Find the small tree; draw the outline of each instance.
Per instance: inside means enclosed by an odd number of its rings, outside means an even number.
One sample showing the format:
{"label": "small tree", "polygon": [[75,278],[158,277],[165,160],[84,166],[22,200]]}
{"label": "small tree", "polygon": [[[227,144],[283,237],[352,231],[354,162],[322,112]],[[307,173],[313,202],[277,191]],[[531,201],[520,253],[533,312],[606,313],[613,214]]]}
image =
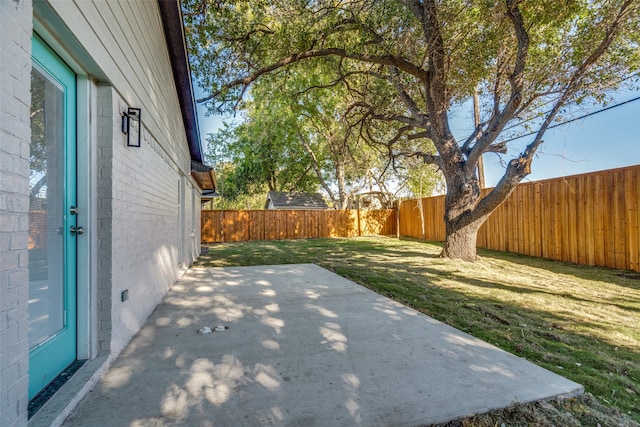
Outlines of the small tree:
{"label": "small tree", "polygon": [[[627,76],[637,71],[639,61],[640,8],[638,0],[505,0],[498,2],[471,2],[460,0],[358,0],[339,2],[185,0],[184,13],[193,70],[209,95],[200,100],[214,109],[233,108],[251,83],[265,75],[286,72],[294,65],[311,61],[324,67],[325,74],[349,87],[351,115],[359,115],[362,136],[372,144],[386,146],[392,156],[412,156],[439,167],[446,181],[445,215],[446,239],[442,255],[467,260],[475,260],[477,230],[531,170],[532,161],[547,129],[565,106],[591,97],[601,100]],[[507,151],[499,139],[507,128],[526,122],[536,130],[525,149],[510,160],[497,186],[482,199],[476,171],[482,153]],[[485,114],[469,136],[457,142],[450,129],[450,110],[470,97],[477,88]],[[411,150],[413,140],[430,139],[436,151]]]}

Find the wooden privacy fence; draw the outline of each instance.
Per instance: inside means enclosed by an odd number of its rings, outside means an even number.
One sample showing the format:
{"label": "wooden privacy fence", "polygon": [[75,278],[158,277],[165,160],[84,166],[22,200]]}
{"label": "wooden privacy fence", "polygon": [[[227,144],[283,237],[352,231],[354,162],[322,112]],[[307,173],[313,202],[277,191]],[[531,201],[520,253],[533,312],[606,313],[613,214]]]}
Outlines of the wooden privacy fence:
{"label": "wooden privacy fence", "polygon": [[231,210],[204,210],[201,217],[202,231],[202,243],[236,242],[241,241],[295,239],[331,237],[353,237],[371,235],[396,235],[396,210]]}
{"label": "wooden privacy fence", "polygon": [[[479,231],[477,243],[480,247],[584,264],[640,271],[640,210],[640,166],[629,167],[522,184],[521,183],[512,194],[491,216]],[[429,240],[443,241],[445,237],[444,216],[444,195],[422,199],[425,231],[423,235],[417,200],[402,201],[399,214],[399,234]]]}

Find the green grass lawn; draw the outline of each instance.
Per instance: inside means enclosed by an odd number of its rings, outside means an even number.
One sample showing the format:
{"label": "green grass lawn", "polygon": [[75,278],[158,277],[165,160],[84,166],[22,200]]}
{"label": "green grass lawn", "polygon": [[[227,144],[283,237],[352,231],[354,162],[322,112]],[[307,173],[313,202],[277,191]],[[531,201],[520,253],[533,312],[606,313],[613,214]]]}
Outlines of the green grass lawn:
{"label": "green grass lawn", "polygon": [[[196,265],[213,267],[301,263],[314,263],[373,290],[579,383],[602,403],[615,408],[640,422],[640,274],[603,268],[582,266],[507,253],[479,250],[477,263],[469,263],[439,258],[441,246],[435,243],[378,237],[372,238],[271,241],[210,245],[208,255],[200,257]],[[589,426],[589,419],[586,414],[582,422]]]}

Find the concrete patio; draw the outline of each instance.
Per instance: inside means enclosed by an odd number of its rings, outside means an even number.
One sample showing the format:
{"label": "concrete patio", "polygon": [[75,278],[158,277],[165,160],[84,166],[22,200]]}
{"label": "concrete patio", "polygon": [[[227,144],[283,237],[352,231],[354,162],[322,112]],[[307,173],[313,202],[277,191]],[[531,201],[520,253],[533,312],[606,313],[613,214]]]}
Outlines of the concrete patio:
{"label": "concrete patio", "polygon": [[[521,402],[581,394],[581,386],[406,307],[317,266],[308,264],[234,268],[192,269],[171,290],[142,329],[66,422],[64,426],[251,426],[274,425],[299,426],[419,426],[445,422]],[[197,332],[203,326],[225,326],[229,329],[204,335]]]}

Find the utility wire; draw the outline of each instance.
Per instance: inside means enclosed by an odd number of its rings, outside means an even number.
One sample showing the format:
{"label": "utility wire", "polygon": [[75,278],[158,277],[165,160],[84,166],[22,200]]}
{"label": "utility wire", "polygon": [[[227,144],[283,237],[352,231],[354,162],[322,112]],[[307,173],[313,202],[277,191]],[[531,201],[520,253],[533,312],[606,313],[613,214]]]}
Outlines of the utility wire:
{"label": "utility wire", "polygon": [[[599,110],[580,116],[558,123],[548,126],[547,129],[551,129],[579,120],[601,113],[623,105],[631,103],[640,100],[640,96],[639,96],[623,102],[603,108]],[[537,134],[539,132],[536,131],[521,135],[508,139],[499,142],[499,144],[507,143],[516,140],[529,136]]]}

